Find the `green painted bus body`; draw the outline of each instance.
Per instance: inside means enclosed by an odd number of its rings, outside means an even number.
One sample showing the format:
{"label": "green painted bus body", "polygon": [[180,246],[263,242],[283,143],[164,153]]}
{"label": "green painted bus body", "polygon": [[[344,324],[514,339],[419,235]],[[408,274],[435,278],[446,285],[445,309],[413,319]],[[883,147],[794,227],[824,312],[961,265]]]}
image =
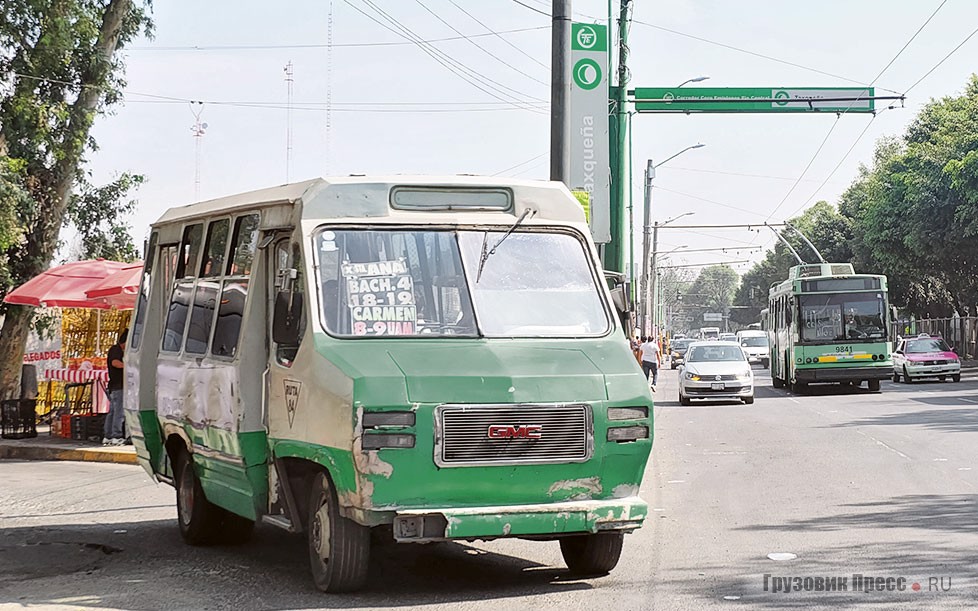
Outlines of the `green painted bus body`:
{"label": "green painted bus body", "polygon": [[[873,384],[892,376],[891,343],[886,335],[889,328],[886,277],[881,275],[854,274],[850,264],[816,264],[792,267],[788,279],[771,287],[768,307],[765,311],[765,327],[769,335],[771,375],[776,384],[794,386],[820,382],[860,383],[866,380]],[[805,297],[822,298],[826,301],[867,296],[876,297],[880,305],[880,336],[868,337],[836,337],[803,341],[803,325],[815,323],[804,318],[800,302]],[[864,287],[850,290],[831,289],[832,286],[843,286],[847,284],[864,283]],[[846,316],[840,305],[839,316]],[[840,328],[847,328],[839,319]]]}

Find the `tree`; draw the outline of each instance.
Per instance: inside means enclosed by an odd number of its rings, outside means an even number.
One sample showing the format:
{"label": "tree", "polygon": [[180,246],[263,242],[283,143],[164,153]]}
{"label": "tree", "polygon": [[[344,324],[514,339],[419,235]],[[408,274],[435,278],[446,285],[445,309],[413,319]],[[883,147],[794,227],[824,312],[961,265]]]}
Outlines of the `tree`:
{"label": "tree", "polygon": [[732,304],[740,279],[737,273],[731,268],[725,265],[716,265],[703,268],[690,288],[690,300],[696,302],[697,319],[702,321],[702,312],[720,312],[726,314]]}
{"label": "tree", "polygon": [[[97,148],[89,133],[96,117],[119,100],[124,66],[114,53],[150,26],[147,8],[130,0],[9,0],[0,5],[0,133],[0,152],[6,171],[1,188],[27,196],[14,205],[14,238],[3,251],[6,280],[0,287],[0,298],[10,289],[48,268],[58,247],[75,186],[80,177],[86,153]],[[20,363],[33,313],[29,307],[0,306],[5,317],[0,338],[0,363]],[[0,399],[15,396],[18,391],[19,367],[4,366],[0,371]]]}
{"label": "tree", "polygon": [[858,259],[876,266],[889,277],[892,302],[907,306],[915,313],[948,316],[955,312],[962,314],[974,313],[978,297],[978,133],[978,77],[973,75],[963,95],[931,101],[923,108],[900,139],[884,139],[878,144],[873,166],[862,170],[858,178],[842,197],[839,210],[853,220],[854,234],[853,246]]}

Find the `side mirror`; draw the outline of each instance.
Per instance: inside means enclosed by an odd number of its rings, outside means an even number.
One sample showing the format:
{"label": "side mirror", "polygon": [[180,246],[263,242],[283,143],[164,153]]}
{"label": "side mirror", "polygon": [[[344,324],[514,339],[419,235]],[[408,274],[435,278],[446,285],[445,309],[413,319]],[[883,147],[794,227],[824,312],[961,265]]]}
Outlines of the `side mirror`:
{"label": "side mirror", "polygon": [[304,301],[302,293],[281,291],[277,293],[274,308],[272,335],[275,343],[287,346],[295,346],[299,344],[299,333],[303,312],[303,305]]}

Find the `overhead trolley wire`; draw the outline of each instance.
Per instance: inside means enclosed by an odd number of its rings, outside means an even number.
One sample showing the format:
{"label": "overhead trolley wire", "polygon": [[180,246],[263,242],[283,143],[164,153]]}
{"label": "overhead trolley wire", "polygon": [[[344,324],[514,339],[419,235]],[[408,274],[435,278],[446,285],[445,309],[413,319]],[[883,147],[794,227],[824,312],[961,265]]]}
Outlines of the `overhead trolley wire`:
{"label": "overhead trolley wire", "polygon": [[[210,45],[129,47],[124,50],[142,52],[149,51],[215,51],[238,50],[277,50],[310,49],[343,48],[381,47],[415,45],[413,41],[392,41],[388,42],[364,42],[324,44],[290,44],[268,45]],[[494,36],[513,46],[502,34],[508,34],[544,30],[549,30],[549,25],[496,31],[491,30],[487,33],[428,39],[424,39],[425,43],[439,43]]]}
{"label": "overhead trolley wire", "polygon": [[[478,23],[489,32],[490,35],[494,35],[504,43],[545,69],[549,71],[550,66],[541,62],[518,46],[512,43],[500,34],[505,32],[497,32],[493,30],[482,21],[467,11],[453,0],[448,0],[452,5]],[[531,29],[550,29],[545,27]],[[484,34],[479,36],[485,36]]]}
{"label": "overhead trolley wire", "polygon": [[[540,98],[534,98],[501,84],[452,58],[432,45],[424,43],[423,39],[410,29],[382,10],[369,0],[364,0],[365,4],[374,10],[392,25],[384,23],[374,16],[366,12],[350,0],[344,0],[349,6],[383,27],[403,38],[412,42],[433,59],[464,81],[497,100],[521,105],[528,110],[542,114],[547,114],[532,106],[517,97],[521,95],[531,98],[535,102],[546,102]],[[507,89],[514,94],[508,93],[502,89]]]}
{"label": "overhead trolley wire", "polygon": [[939,67],[963,46],[973,37],[978,33],[978,28],[976,28],[960,43],[935,65],[904,92],[904,96],[911,91]]}
{"label": "overhead trolley wire", "polygon": [[[508,62],[474,40],[467,39],[468,42],[482,51],[489,56],[518,73],[542,85],[549,87],[550,83],[537,78],[531,74],[527,73]],[[462,33],[450,23],[428,7],[422,0],[415,0],[416,3],[442,23],[456,33],[461,35]]]}

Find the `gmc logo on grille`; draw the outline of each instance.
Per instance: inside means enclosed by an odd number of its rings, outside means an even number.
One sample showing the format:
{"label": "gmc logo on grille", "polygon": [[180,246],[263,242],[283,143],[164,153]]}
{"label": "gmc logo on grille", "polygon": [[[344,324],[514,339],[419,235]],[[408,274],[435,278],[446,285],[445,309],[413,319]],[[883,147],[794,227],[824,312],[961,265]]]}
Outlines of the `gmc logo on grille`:
{"label": "gmc logo on grille", "polygon": [[541,439],[543,427],[540,425],[489,425],[487,435],[491,439],[509,439],[513,438],[524,439]]}

